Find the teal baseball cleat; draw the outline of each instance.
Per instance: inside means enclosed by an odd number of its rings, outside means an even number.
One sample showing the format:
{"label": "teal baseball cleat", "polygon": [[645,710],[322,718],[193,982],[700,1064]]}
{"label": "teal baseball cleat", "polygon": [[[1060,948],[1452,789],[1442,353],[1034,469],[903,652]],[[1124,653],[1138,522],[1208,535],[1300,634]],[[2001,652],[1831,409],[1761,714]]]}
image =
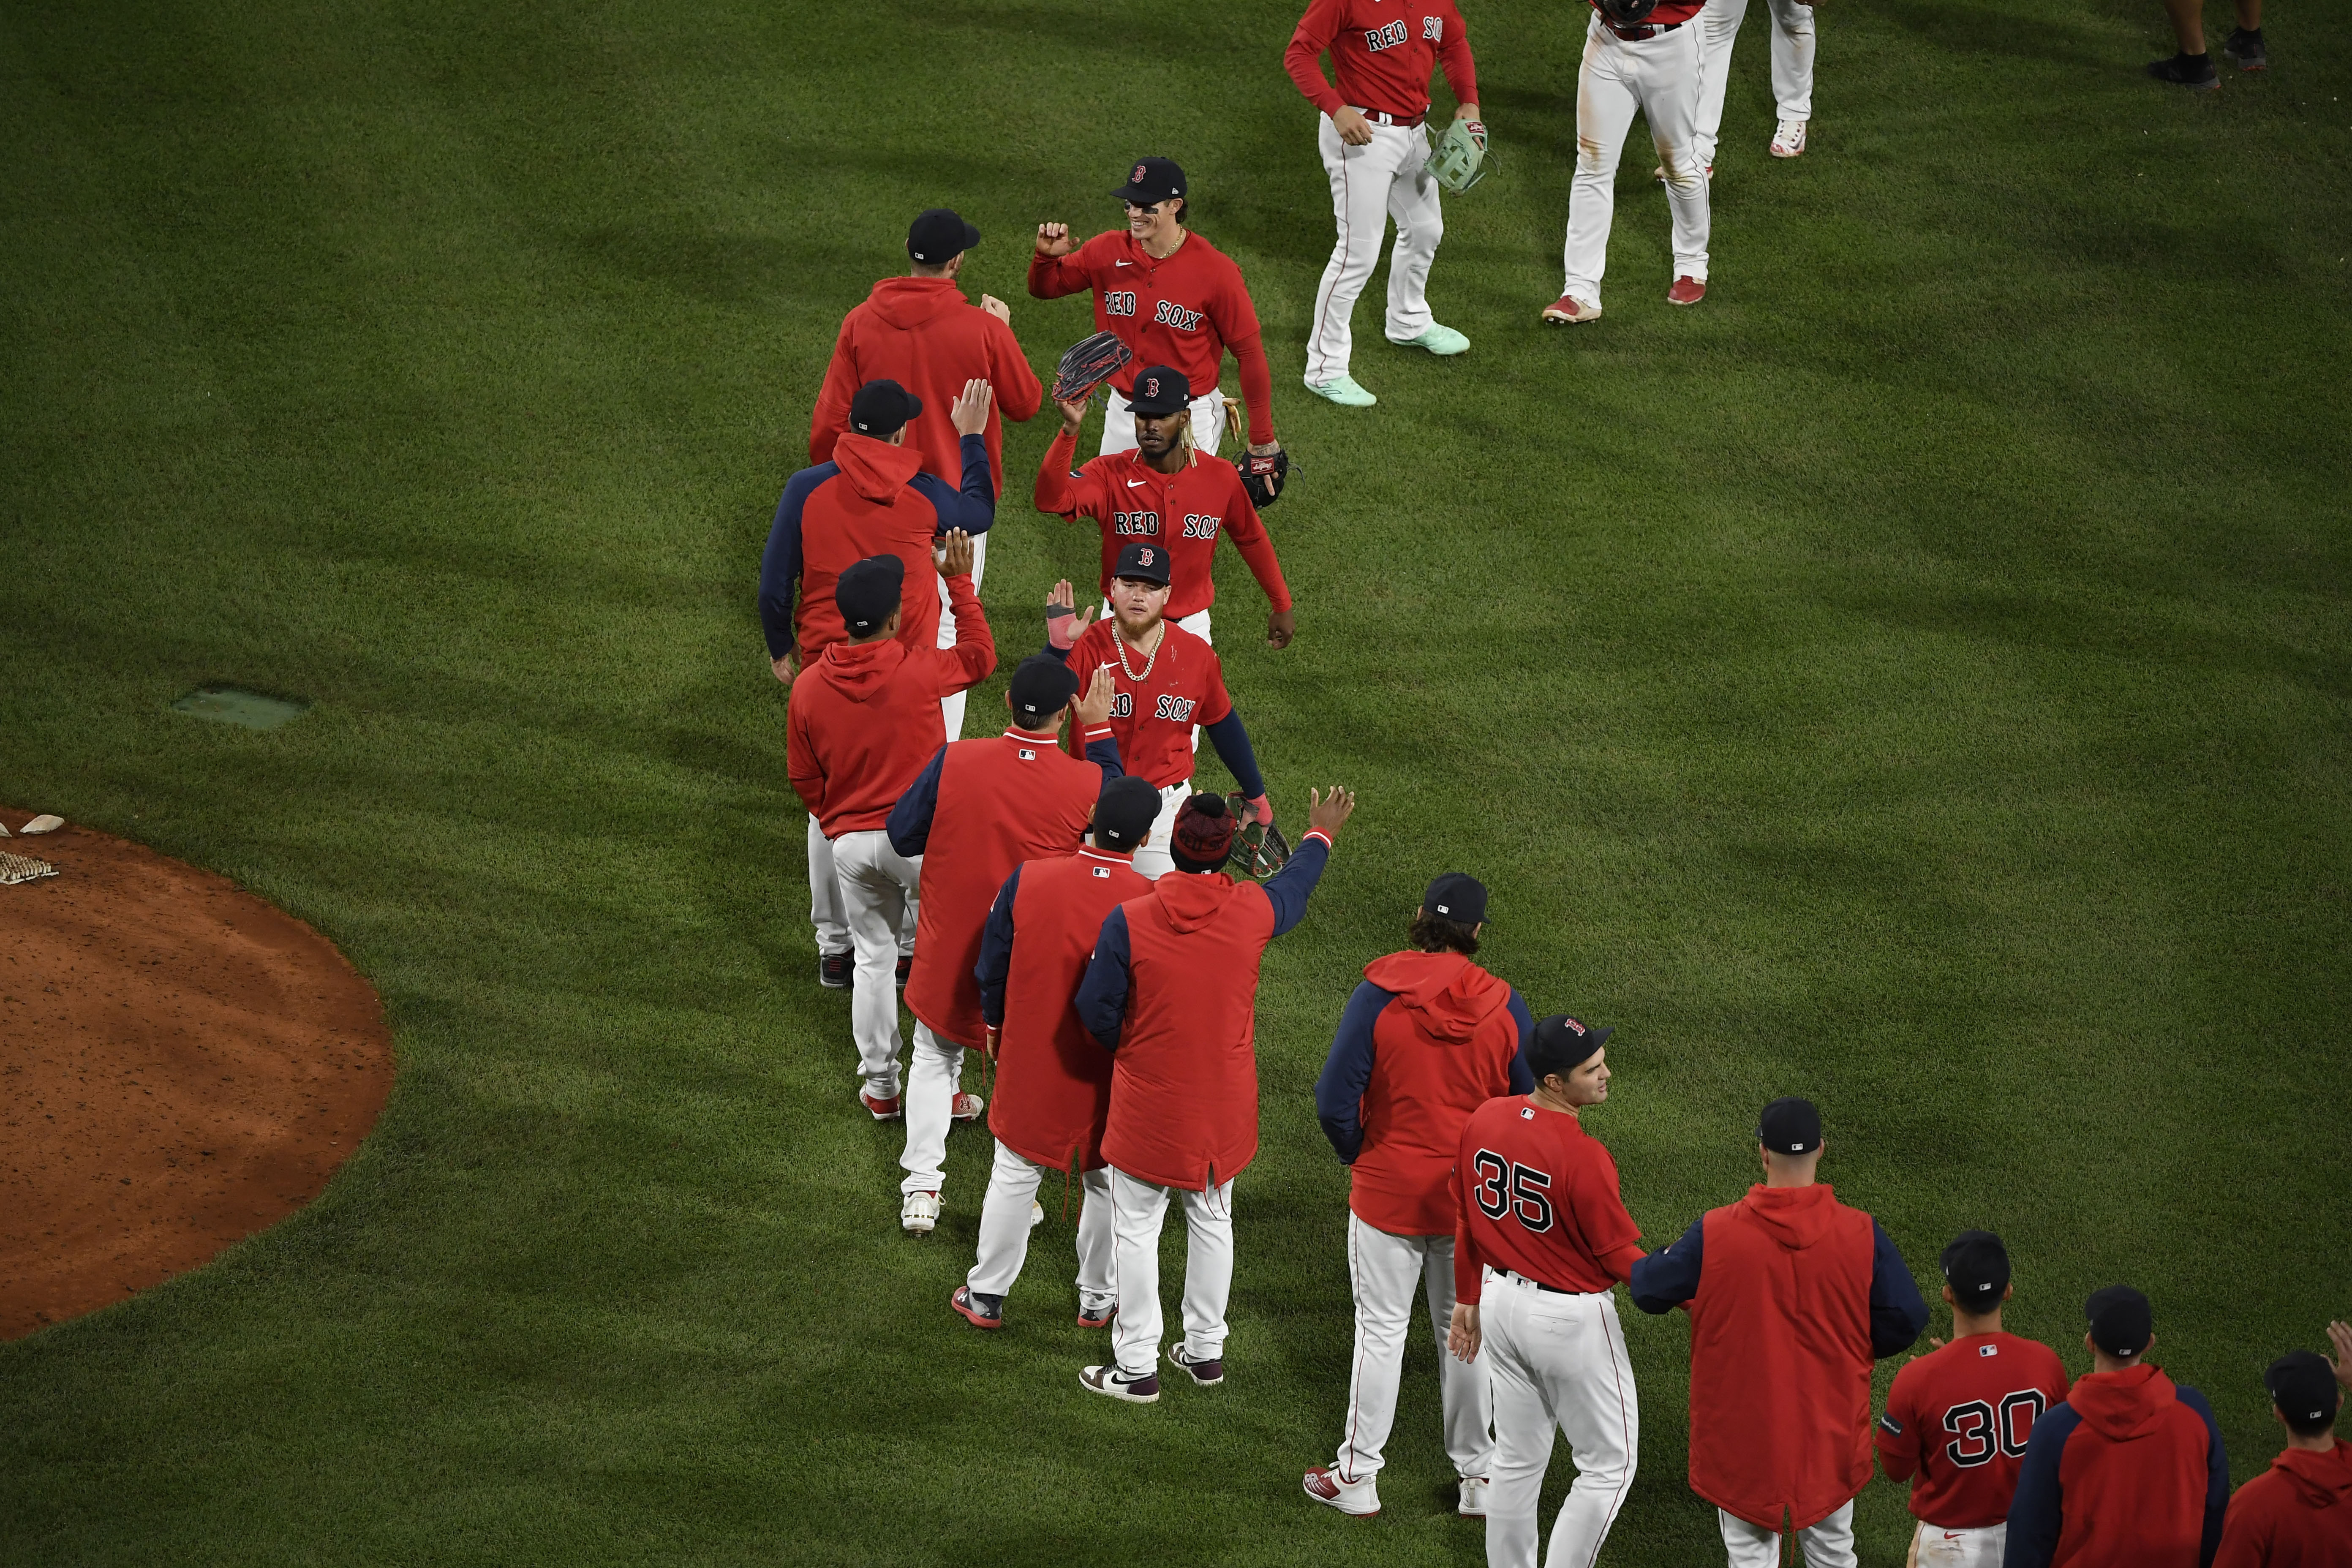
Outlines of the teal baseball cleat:
{"label": "teal baseball cleat", "polygon": [[1467,337],[1454,329],[1434,323],[1417,337],[1408,340],[1390,340],[1402,346],[1422,348],[1440,357],[1457,355],[1467,351],[1471,344]]}
{"label": "teal baseball cleat", "polygon": [[1356,383],[1351,377],[1343,374],[1323,384],[1305,383],[1307,390],[1338,405],[1352,407],[1369,407],[1377,404],[1377,397]]}

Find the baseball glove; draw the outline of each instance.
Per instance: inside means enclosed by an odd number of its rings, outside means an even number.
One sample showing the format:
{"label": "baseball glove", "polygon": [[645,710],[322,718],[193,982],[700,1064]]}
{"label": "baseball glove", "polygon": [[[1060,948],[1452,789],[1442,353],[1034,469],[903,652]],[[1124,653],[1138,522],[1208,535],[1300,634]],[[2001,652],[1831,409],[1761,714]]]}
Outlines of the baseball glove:
{"label": "baseball glove", "polygon": [[1250,802],[1237,790],[1227,796],[1228,810],[1239,825],[1228,855],[1228,865],[1234,875],[1261,880],[1279,870],[1290,857],[1291,847],[1283,835],[1271,824],[1259,825]]}
{"label": "baseball glove", "polygon": [[1132,353],[1111,332],[1099,331],[1069,348],[1060,358],[1051,395],[1055,402],[1076,401],[1091,395],[1092,392],[1130,361]]}
{"label": "baseball glove", "polygon": [[1603,19],[1616,27],[1631,27],[1643,25],[1655,7],[1656,0],[1594,0]]}
{"label": "baseball glove", "polygon": [[1246,451],[1234,461],[1241,480],[1254,505],[1261,510],[1272,505],[1283,492],[1291,464],[1287,452],[1277,447],[1274,453],[1260,455]]}
{"label": "baseball glove", "polygon": [[1472,188],[1497,166],[1488,148],[1487,133],[1482,122],[1456,118],[1438,142],[1424,165],[1433,179],[1447,193],[1459,194]]}

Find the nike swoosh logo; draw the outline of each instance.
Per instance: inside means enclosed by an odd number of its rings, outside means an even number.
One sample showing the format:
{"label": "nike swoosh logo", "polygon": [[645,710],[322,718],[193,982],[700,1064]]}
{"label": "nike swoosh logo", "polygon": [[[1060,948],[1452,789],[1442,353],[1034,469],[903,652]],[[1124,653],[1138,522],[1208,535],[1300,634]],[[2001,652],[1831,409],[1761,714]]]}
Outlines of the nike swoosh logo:
{"label": "nike swoosh logo", "polygon": [[1123,259],[1115,260],[1115,267],[1126,267],[1131,265],[1129,261]]}
{"label": "nike swoosh logo", "polygon": [[1128,488],[1134,488],[1142,485],[1148,481],[1138,479],[1136,480],[1126,481]]}

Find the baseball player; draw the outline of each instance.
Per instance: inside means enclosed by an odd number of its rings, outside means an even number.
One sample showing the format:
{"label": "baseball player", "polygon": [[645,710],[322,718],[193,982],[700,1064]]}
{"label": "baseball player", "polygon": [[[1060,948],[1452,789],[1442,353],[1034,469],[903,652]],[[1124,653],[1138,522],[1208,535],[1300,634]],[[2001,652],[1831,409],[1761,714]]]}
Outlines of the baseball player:
{"label": "baseball player", "polygon": [[[937,540],[954,528],[979,536],[992,524],[994,495],[982,436],[992,397],[986,381],[968,381],[950,413],[964,460],[961,489],[923,470],[919,450],[907,445],[907,428],[925,405],[894,380],[880,379],[860,387],[831,458],[794,474],[784,489],[761,559],[758,605],[774,676],[786,685],[827,646],[848,637],[834,601],[834,583],[843,568],[875,554],[896,553],[907,566],[899,637],[909,647],[940,646],[940,614],[933,552]],[[843,990],[852,986],[851,941],[829,842],[813,816],[806,833],[808,871],[821,984]]]}
{"label": "baseball player", "polygon": [[1818,1110],[1807,1100],[1783,1097],[1766,1106],[1756,1133],[1765,1178],[1738,1203],[1708,1212],[1675,1242],[1635,1264],[1630,1283],[1634,1305],[1655,1315],[1686,1305],[1691,1320],[1689,1479],[1693,1489],[1716,1506],[1730,1568],[1773,1568],[1784,1519],[1793,1526],[1809,1568],[1853,1568],[1853,1499],[1870,1478],[1872,1364],[1910,1347],[1926,1327],[1928,1312],[1894,1242],[1868,1214],[1840,1204],[1816,1175],[1824,1143]]}
{"label": "baseball player", "polygon": [[1896,1373],[1874,1436],[1881,1463],[1890,1480],[1911,1479],[1910,1508],[1916,1521],[1907,1568],[2000,1568],[2006,1538],[2005,1522],[2016,1487],[2019,1467],[2036,1420],[2068,1396],[2069,1379],[2054,1351],[2002,1331],[2001,1304],[2013,1294],[2009,1257],[1998,1236],[1972,1229],[1958,1236],[1942,1253],[1943,1299],[1953,1307],[1952,1342],[1931,1340],[1933,1353],[1911,1361]]}
{"label": "baseball player", "polygon": [[[1344,1513],[1368,1516],[1381,1510],[1376,1483],[1393,1416],[1413,1295],[1422,1289],[1441,1352],[1448,1339],[1454,1300],[1455,1215],[1452,1175],[1462,1125],[1488,1099],[1534,1089],[1523,1055],[1535,1024],[1520,994],[1474,963],[1488,899],[1484,885],[1467,875],[1447,872],[1433,881],[1410,921],[1410,948],[1374,961],[1349,998],[1316,1090],[1318,1115],[1337,1155],[1350,1170],[1349,1260],[1355,1306],[1355,1342],[1346,1426],[1334,1460],[1302,1478],[1307,1495]],[[1484,1517],[1494,1440],[1485,1371],[1441,1355],[1439,1359],[1447,1453],[1458,1474],[1457,1510],[1465,1517]]]}
{"label": "baseball player", "polygon": [[1638,1227],[1623,1207],[1614,1160],[1580,1125],[1580,1110],[1606,1101],[1611,1077],[1603,1046],[1612,1031],[1556,1014],[1535,1026],[1526,1056],[1536,1087],[1530,1094],[1488,1100],[1464,1125],[1453,1172],[1458,1223],[1454,1264],[1458,1301],[1453,1310],[1448,1348],[1464,1363],[1483,1357],[1492,1390],[1496,1447],[1486,1512],[1486,1557],[1491,1568],[1536,1568],[1538,1497],[1558,1430],[1568,1436],[1578,1473],[1549,1534],[1549,1568],[1587,1568],[1594,1563],[1630,1488],[1638,1452],[1638,1402],[1613,1289],[1642,1259]]}
{"label": "baseball player", "polygon": [[[1319,110],[1318,147],[1332,194],[1338,237],[1318,289],[1305,379],[1307,390],[1342,406],[1372,406],[1378,398],[1350,377],[1352,310],[1375,268],[1389,218],[1395,220],[1396,238],[1390,264],[1385,332],[1390,342],[1446,357],[1467,351],[1466,335],[1434,321],[1425,297],[1426,281],[1443,231],[1439,185],[1427,171],[1429,86],[1433,61],[1440,62],[1457,104],[1454,114],[1481,131],[1474,61],[1461,14],[1452,0],[1312,0],[1286,50],[1285,66],[1301,92]],[[1337,88],[1322,72],[1320,56],[1328,49],[1338,74]]]}
{"label": "baseball player", "polygon": [[995,1092],[989,1114],[996,1152],[981,1217],[977,1261],[950,1304],[977,1328],[1001,1327],[1003,1302],[1025,1259],[1033,1209],[1042,1171],[1077,1171],[1084,1194],[1076,1234],[1079,1326],[1104,1327],[1113,1313],[1111,1201],[1101,1144],[1110,1090],[1111,1059],[1080,1026],[1072,1003],[1104,920],[1114,907],[1150,891],[1150,883],[1132,869],[1132,858],[1159,813],[1159,794],[1141,779],[1127,775],[1108,784],[1095,810],[1091,846],[1068,855],[1032,859],[1015,869],[997,893],[984,929],[976,972],[990,1058],[995,1063]]}
{"label": "baseball player", "polygon": [[1093,291],[1097,329],[1116,334],[1135,357],[1111,378],[1101,452],[1118,452],[1137,445],[1129,399],[1138,366],[1173,366],[1199,391],[1192,403],[1194,445],[1213,456],[1218,452],[1225,421],[1225,400],[1217,387],[1223,354],[1234,353],[1248,417],[1251,467],[1270,471],[1281,449],[1271,423],[1271,377],[1253,303],[1235,263],[1188,229],[1187,182],[1181,169],[1171,160],[1150,156],[1133,164],[1127,183],[1111,194],[1126,204],[1127,226],[1078,245],[1066,223],[1041,224],[1028,276],[1029,292],[1040,300]]}
{"label": "baseball player", "polygon": [[1156,1403],[1163,1318],[1159,1288],[1160,1240],[1171,1193],[1180,1193],[1188,1235],[1182,1337],[1170,1356],[1201,1387],[1220,1384],[1234,1258],[1231,1203],[1234,1182],[1258,1148],[1258,1090],[1254,1047],[1254,1007],[1265,945],[1301,921],[1338,833],[1353,811],[1353,795],[1337,787],[1310,798],[1309,829],[1286,865],[1265,882],[1235,882],[1222,871],[1236,831],[1223,797],[1208,794],[1189,799],[1174,825],[1174,872],[1106,916],[1074,1003],[1084,1027],[1115,1059],[1102,1150],[1111,1170],[1116,1289],[1115,1362],[1081,1369],[1082,1386],[1126,1403]]}
{"label": "baseball player", "polygon": [[2275,1417],[2287,1430],[2287,1445],[2267,1470],[2244,1483],[2231,1499],[2213,1568],[2298,1568],[2304,1564],[2352,1564],[2352,1446],[2338,1442],[2334,1430],[2341,1400],[2340,1384],[2352,1383],[2352,1330],[2338,1322],[2330,1329],[2340,1357],[2333,1363],[2324,1355],[2302,1349],[2289,1352],[2267,1367],[2263,1381]]}
{"label": "baseball player", "polygon": [[1072,669],[1104,671],[1114,683],[1109,721],[1125,770],[1151,783],[1160,792],[1162,806],[1150,843],[1136,855],[1136,870],[1155,879],[1168,871],[1175,816],[1192,792],[1194,725],[1202,729],[1238,785],[1257,822],[1271,825],[1275,816],[1247,733],[1223,681],[1221,662],[1210,644],[1164,619],[1171,591],[1171,554],[1163,546],[1132,540],[1118,552],[1108,590],[1113,615],[1098,621],[1073,611],[1074,593],[1066,580],[1056,584],[1048,599],[1048,654],[1066,660]]}
{"label": "baseball player", "polygon": [[1654,8],[1636,5],[1643,18],[1636,24],[1613,20],[1603,6],[1625,12],[1622,0],[1594,0],[1580,72],[1577,110],[1579,150],[1564,249],[1565,284],[1562,297],[1541,313],[1548,323],[1574,324],[1597,321],[1601,313],[1600,294],[1613,211],[1614,176],[1635,110],[1643,114],[1659,157],[1670,209],[1675,276],[1666,299],[1675,305],[1695,305],[1706,297],[1709,207],[1705,165],[1696,148],[1700,69],[1697,31],[1689,25],[1702,0],[1658,0]]}
{"label": "baseball player", "polygon": [[[1811,111],[1815,51],[1815,12],[1811,0],[1768,0],[1773,22],[1770,76],[1777,103],[1777,127],[1769,152],[1776,158],[1796,158],[1804,152]],[[1701,61],[1700,95],[1696,116],[1696,151],[1706,176],[1711,178],[1734,44],[1750,0],[1706,0],[1697,20]]]}
{"label": "baseball player", "polygon": [[830,645],[794,684],[787,720],[790,780],[830,844],[856,954],[851,1021],[863,1079],[859,1100],[878,1119],[899,1111],[898,1002],[894,970],[919,889],[920,865],[894,852],[883,829],[890,812],[937,747],[931,717],[941,694],[962,691],[993,671],[994,644],[971,584],[971,538],[960,530],[949,533],[942,563],[959,635],[953,649],[908,646],[898,639],[905,565],[896,554],[878,555],[854,564],[836,578],[834,595],[851,640]]}
{"label": "baseball player", "polygon": [[2074,1382],[2066,1400],[2039,1419],[2027,1447],[2007,1522],[2004,1568],[2140,1568],[2210,1563],[2218,1549],[2230,1495],[2229,1467],[2223,1442],[2209,1404],[2198,1390],[2175,1384],[2144,1357],[2155,1342],[2147,1297],[2129,1286],[2110,1286],[2092,1294],[2084,1309],[2095,1370]]}
{"label": "baseball player", "polygon": [[[923,211],[911,224],[906,244],[911,275],[882,279],[845,319],[814,411],[810,440],[811,463],[828,461],[847,422],[855,390],[867,381],[887,377],[905,385],[925,409],[911,425],[911,443],[921,458],[924,470],[951,484],[961,482],[961,437],[947,415],[958,390],[975,378],[988,382],[996,396],[982,430],[993,494],[1003,494],[1002,426],[998,414],[1025,423],[1042,405],[1043,389],[1011,330],[1009,307],[985,293],[974,308],[956,282],[968,251],[979,243],[980,232],[950,209]],[[959,691],[942,702],[946,739],[961,738],[965,695]],[[984,580],[987,535],[974,537],[974,588]],[[940,625],[940,647],[949,646],[955,628],[950,620]]]}
{"label": "baseball player", "polygon": [[1068,519],[1091,518],[1102,535],[1101,590],[1107,595],[1121,547],[1131,540],[1159,542],[1169,553],[1172,591],[1164,616],[1204,641],[1211,641],[1211,610],[1217,595],[1212,569],[1220,537],[1234,543],[1268,599],[1267,640],[1273,648],[1286,647],[1295,634],[1295,613],[1272,542],[1244,486],[1230,464],[1199,461],[1191,442],[1190,383],[1173,367],[1152,366],[1138,374],[1129,398],[1137,437],[1134,449],[1096,457],[1074,472],[1072,459],[1087,404],[1083,400],[1056,402],[1063,422],[1039,468],[1034,493],[1036,509]]}
{"label": "baseball player", "polygon": [[[965,1049],[981,1049],[986,1037],[974,971],[987,913],[1006,876],[1025,860],[1077,847],[1105,783],[1120,776],[1119,754],[1108,721],[1114,690],[1107,678],[1097,677],[1080,700],[1078,679],[1063,662],[1034,655],[1016,668],[1006,697],[1013,721],[1002,735],[951,742],[938,749],[892,809],[884,829],[896,854],[921,861],[919,926],[904,1000],[916,1019],[903,1110],[906,1127],[901,1225],[908,1234],[929,1235],[940,1217],[946,1138],[951,1121],[975,1119],[985,1101],[960,1089]],[[1084,760],[1059,750],[1065,719],[1071,721]]]}

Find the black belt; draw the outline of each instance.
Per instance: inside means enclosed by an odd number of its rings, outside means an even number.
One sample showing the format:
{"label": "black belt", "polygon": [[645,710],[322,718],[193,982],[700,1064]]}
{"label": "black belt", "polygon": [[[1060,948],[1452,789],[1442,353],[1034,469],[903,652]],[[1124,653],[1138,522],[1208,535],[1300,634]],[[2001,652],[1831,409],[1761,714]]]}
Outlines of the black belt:
{"label": "black belt", "polygon": [[1552,1286],[1505,1268],[1497,1271],[1507,1277],[1533,1286],[1539,1291],[1564,1295],[1580,1293]]}
{"label": "black belt", "polygon": [[1680,22],[1653,26],[1646,26],[1622,29],[1601,17],[1601,25],[1620,39],[1625,41],[1640,41],[1677,29],[1685,24]]}

